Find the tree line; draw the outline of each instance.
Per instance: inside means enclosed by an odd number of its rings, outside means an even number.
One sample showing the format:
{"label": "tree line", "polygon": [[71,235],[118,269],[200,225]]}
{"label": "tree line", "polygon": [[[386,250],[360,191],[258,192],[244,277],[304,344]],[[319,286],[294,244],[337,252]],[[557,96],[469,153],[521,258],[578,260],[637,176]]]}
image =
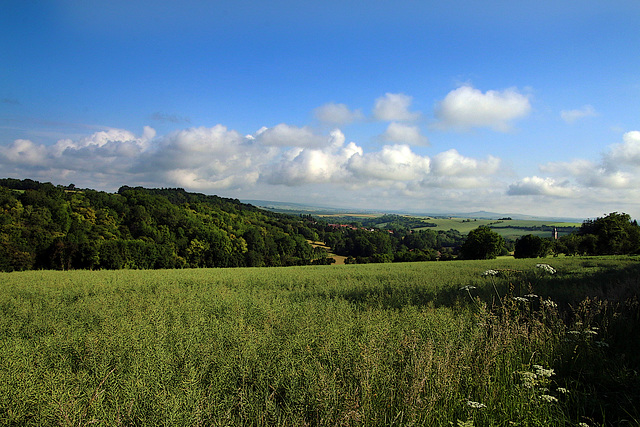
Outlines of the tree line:
{"label": "tree line", "polygon": [[[465,237],[456,231],[412,231],[405,226],[393,232],[376,228],[338,228],[309,215],[296,216],[266,211],[234,199],[188,192],[179,188],[152,189],[124,186],[114,193],[34,181],[7,178],[0,181],[0,271],[39,269],[141,269],[215,267],[280,266],[315,264],[327,264],[336,261],[329,257],[325,249],[312,247],[309,241],[321,241],[330,246],[335,254],[348,257],[348,262],[358,263],[450,259],[455,257]],[[386,218],[398,221],[398,216]]]}
{"label": "tree line", "polygon": [[[576,255],[607,255],[640,254],[640,228],[636,220],[632,220],[628,214],[613,212],[606,216],[584,221],[578,230],[557,239],[540,237],[532,234],[525,235],[515,241],[513,255],[517,258],[532,258],[563,254],[571,256]],[[497,233],[486,226],[482,226],[470,232],[460,250],[461,257],[467,259],[491,259],[504,252],[505,240]]]}
{"label": "tree line", "polygon": [[150,189],[124,186],[114,193],[9,178],[0,180],[0,271],[39,269],[138,269],[304,265],[311,264],[328,264],[334,261],[324,249],[310,246],[310,241],[323,241],[335,254],[345,256],[350,263],[427,261],[434,260],[491,258],[514,250],[515,257],[543,256],[550,253],[583,254],[636,253],[640,251],[640,233],[638,224],[625,214],[614,213],[604,218],[586,221],[577,232],[554,240],[528,235],[515,242],[507,241],[486,226],[481,226],[466,236],[455,230],[411,230],[409,218],[389,215],[376,225],[390,229],[381,229],[370,224],[339,227],[308,215],[295,216],[267,211],[234,199],[188,192],[179,188]]}

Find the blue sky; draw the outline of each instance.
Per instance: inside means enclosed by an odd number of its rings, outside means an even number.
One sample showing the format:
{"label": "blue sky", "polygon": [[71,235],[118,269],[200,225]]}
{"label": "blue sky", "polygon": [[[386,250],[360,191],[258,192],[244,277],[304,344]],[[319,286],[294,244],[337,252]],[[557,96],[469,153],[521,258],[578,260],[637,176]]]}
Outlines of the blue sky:
{"label": "blue sky", "polygon": [[122,185],[173,187],[228,197],[306,203],[329,206],[421,212],[468,212],[480,210],[553,216],[594,217],[618,211],[640,218],[640,3],[636,1],[382,1],[183,1],[5,0],[0,23],[0,175],[114,191]]}

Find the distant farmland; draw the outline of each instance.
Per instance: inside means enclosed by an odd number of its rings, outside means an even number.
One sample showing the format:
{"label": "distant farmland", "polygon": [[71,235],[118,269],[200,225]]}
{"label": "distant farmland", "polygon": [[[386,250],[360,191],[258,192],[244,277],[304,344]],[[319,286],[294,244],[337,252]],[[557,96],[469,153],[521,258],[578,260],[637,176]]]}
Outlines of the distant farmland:
{"label": "distant farmland", "polygon": [[[511,220],[479,219],[459,217],[450,217],[444,218],[403,215],[402,218],[420,220],[425,223],[425,227],[417,227],[413,229],[422,230],[430,229],[436,231],[441,230],[445,231],[453,229],[465,235],[480,226],[487,226],[505,238],[514,240],[524,235],[531,234],[541,237],[552,237],[554,228],[558,229],[558,236],[567,235],[579,228],[582,223],[574,222],[564,222],[549,220]],[[382,214],[335,214],[318,216],[328,222],[345,223],[361,222],[377,218],[382,218]],[[374,225],[380,228],[388,228],[390,224],[381,222]]]}
{"label": "distant farmland", "polygon": [[533,234],[542,237],[552,237],[553,227],[557,228],[559,236],[565,235],[577,230],[580,227],[581,223],[560,222],[540,220],[499,220],[477,219],[457,218],[453,217],[451,218],[423,218],[430,223],[436,224],[436,227],[426,227],[422,229],[445,230],[453,229],[465,234],[482,225],[486,225],[501,235],[506,238],[513,239],[529,234]]}

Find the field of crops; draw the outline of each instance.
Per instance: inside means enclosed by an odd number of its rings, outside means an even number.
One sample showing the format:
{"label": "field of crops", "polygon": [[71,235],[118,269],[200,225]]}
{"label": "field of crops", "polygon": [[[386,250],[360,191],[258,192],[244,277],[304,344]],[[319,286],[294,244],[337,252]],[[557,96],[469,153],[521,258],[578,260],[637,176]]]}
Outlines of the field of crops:
{"label": "field of crops", "polygon": [[[605,257],[440,262],[270,268],[125,271],[20,272],[0,275],[0,425],[296,425],[426,425],[430,426],[547,425],[638,425],[640,393],[640,311],[637,298],[640,270],[637,257]],[[535,267],[541,261],[555,268]]]}
{"label": "field of crops", "polygon": [[[429,218],[424,220],[437,226],[424,229],[441,230],[448,230],[452,229],[458,231],[463,234],[466,234],[480,226],[488,226],[494,231],[506,238],[514,240],[526,234],[532,234],[541,237],[552,237],[552,232],[549,230],[541,230],[542,226],[551,227],[572,227],[574,232],[580,227],[581,223],[559,222],[548,220],[497,220],[457,218],[454,217],[450,218]],[[571,231],[560,231],[559,236],[567,234]]]}

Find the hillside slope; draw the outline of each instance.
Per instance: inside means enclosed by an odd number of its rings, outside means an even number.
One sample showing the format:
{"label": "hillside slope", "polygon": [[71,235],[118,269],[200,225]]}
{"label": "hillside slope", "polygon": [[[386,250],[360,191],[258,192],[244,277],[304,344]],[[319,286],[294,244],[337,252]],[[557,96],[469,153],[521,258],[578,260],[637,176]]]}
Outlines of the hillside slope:
{"label": "hillside slope", "polygon": [[122,187],[116,194],[92,190],[57,186],[30,180],[1,179],[0,185],[0,271],[36,269],[88,269],[273,266],[307,264],[323,256],[322,251],[316,251],[307,243],[307,239],[318,240],[318,235],[301,218],[265,211],[237,200],[186,192],[182,189],[153,189]]}

